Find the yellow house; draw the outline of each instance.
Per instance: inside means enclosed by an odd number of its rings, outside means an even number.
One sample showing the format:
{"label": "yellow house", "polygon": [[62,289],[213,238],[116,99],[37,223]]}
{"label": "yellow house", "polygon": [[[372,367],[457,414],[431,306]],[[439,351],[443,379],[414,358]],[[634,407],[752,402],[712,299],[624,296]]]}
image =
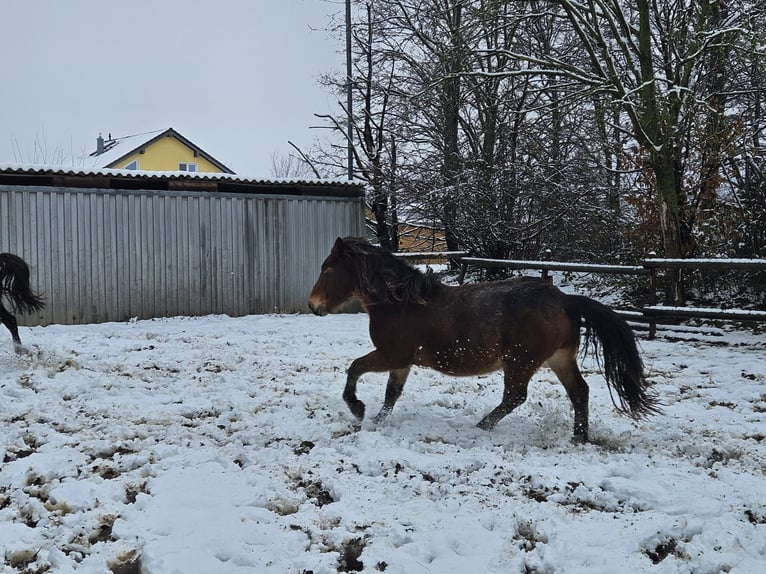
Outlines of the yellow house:
{"label": "yellow house", "polygon": [[169,129],[115,138],[110,135],[105,140],[101,134],[97,138],[96,150],[87,157],[93,160],[93,167],[103,168],[149,171],[177,171],[234,174],[233,171],[172,128]]}

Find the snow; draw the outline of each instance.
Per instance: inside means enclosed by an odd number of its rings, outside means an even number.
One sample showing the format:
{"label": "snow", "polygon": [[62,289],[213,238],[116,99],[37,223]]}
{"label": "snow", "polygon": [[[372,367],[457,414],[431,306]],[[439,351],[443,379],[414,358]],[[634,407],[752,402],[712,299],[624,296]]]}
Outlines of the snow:
{"label": "snow", "polygon": [[110,133],[104,140],[104,147],[105,151],[97,155],[95,150],[79,158],[83,167],[97,169],[106,169],[109,165],[132,151],[134,151],[138,148],[166,130],[161,129],[157,130],[126,136],[112,138]]}
{"label": "snow", "polygon": [[[766,572],[766,367],[763,337],[744,331],[726,331],[727,342],[642,340],[641,349],[651,379],[664,404],[664,413],[639,423],[616,414],[594,360],[583,360],[583,371],[591,387],[591,444],[571,444],[572,411],[562,387],[547,369],[535,374],[528,401],[488,433],[474,426],[500,399],[502,376],[455,378],[416,368],[391,416],[383,424],[356,423],[340,397],[349,361],[371,350],[365,314],[319,317],[309,315],[179,318],[93,325],[22,328],[21,335],[31,354],[15,356],[9,337],[0,339],[0,457],[0,558],[3,572],[294,573],[354,571],[397,573],[530,572]],[[382,404],[385,374],[363,376],[357,392],[373,414]]]}
{"label": "snow", "polygon": [[315,185],[319,184],[340,186],[359,187],[359,183],[341,179],[279,178],[250,177],[245,175],[210,172],[166,171],[135,170],[102,168],[78,168],[55,165],[20,163],[6,163],[0,162],[0,174],[52,175],[95,176],[161,179],[171,177],[177,177],[190,180],[203,180],[226,181],[237,183],[274,184],[302,184]]}
{"label": "snow", "polygon": [[697,265],[701,264],[714,263],[742,265],[749,265],[760,266],[766,264],[766,260],[754,258],[687,258],[680,259],[664,258],[649,258],[645,260],[648,263],[658,264],[681,263]]}
{"label": "snow", "polygon": [[642,266],[612,265],[604,264],[576,263],[552,261],[534,260],[513,260],[491,259],[468,257],[462,257],[461,261],[465,263],[473,263],[498,266],[503,267],[526,269],[549,269],[547,270],[594,272],[594,271],[613,272],[629,274],[642,274],[646,269]]}

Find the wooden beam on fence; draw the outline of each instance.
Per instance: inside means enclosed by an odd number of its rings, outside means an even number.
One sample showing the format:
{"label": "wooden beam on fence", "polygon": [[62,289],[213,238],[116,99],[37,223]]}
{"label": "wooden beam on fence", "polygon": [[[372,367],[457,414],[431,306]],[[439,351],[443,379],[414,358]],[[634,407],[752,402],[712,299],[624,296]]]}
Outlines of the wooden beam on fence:
{"label": "wooden beam on fence", "polygon": [[396,257],[407,260],[411,259],[415,260],[442,259],[446,261],[450,259],[459,259],[466,255],[466,252],[462,251],[440,251],[436,252],[399,252],[395,253]]}
{"label": "wooden beam on fence", "polygon": [[724,320],[747,321],[766,321],[766,311],[733,309],[717,309],[709,308],[687,307],[651,306],[642,308],[642,310],[646,316],[660,316],[715,319]]}
{"label": "wooden beam on fence", "polygon": [[714,270],[743,270],[766,271],[766,260],[762,259],[676,259],[650,258],[643,261],[643,266],[647,268],[672,269],[691,269]]}
{"label": "wooden beam on fence", "polygon": [[650,275],[650,270],[642,266],[608,265],[603,264],[571,263],[547,261],[504,260],[467,257],[461,257],[460,261],[465,264],[480,266],[521,270],[526,269],[533,269],[543,271],[564,271],[590,273],[602,273],[624,275]]}

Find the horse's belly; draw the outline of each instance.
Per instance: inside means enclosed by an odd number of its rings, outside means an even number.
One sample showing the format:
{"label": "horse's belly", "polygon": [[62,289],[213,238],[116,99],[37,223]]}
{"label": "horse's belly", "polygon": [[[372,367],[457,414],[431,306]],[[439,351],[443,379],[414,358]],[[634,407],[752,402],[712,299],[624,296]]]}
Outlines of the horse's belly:
{"label": "horse's belly", "polygon": [[443,373],[456,376],[466,376],[484,374],[496,371],[502,368],[503,364],[500,356],[493,352],[482,349],[464,348],[459,348],[430,352],[421,348],[416,354],[415,365],[431,368]]}

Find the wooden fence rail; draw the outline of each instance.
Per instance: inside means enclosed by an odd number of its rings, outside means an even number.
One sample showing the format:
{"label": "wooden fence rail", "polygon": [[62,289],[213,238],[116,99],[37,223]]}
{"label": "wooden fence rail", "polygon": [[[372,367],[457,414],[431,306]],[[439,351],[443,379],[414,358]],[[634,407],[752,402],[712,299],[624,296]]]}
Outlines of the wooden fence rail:
{"label": "wooden fence rail", "polygon": [[467,256],[467,252],[463,251],[441,251],[439,252],[404,252],[395,254],[398,258],[408,260],[424,262],[431,262],[436,261],[441,262],[458,261]]}
{"label": "wooden fence rail", "polygon": [[766,260],[762,259],[672,259],[650,258],[644,260],[642,267],[660,269],[675,269],[679,268],[684,269],[721,270],[725,271],[734,270],[739,270],[762,271],[766,270]]}
{"label": "wooden fence rail", "polygon": [[661,319],[696,318],[723,320],[766,322],[766,310],[718,309],[699,307],[683,307],[658,305],[656,296],[658,281],[658,272],[674,269],[729,271],[766,271],[766,260],[756,259],[674,259],[650,258],[643,261],[641,265],[633,266],[526,260],[502,260],[471,257],[462,252],[431,252],[427,253],[396,254],[405,259],[425,261],[450,260],[456,261],[461,266],[458,281],[462,285],[469,266],[518,270],[539,270],[543,279],[551,281],[550,271],[563,271],[602,274],[645,276],[649,278],[650,303],[637,310],[617,310],[621,314],[631,321],[642,321],[649,324],[649,337],[654,339],[657,324]]}
{"label": "wooden fence rail", "polygon": [[458,282],[463,283],[465,274],[469,265],[520,270],[532,269],[541,271],[542,278],[549,280],[549,271],[562,271],[630,275],[649,275],[652,271],[640,266],[627,266],[559,262],[547,261],[507,260],[487,259],[468,257],[461,257],[460,261],[462,265]]}
{"label": "wooden fence rail", "polygon": [[665,305],[661,306],[656,305],[657,279],[657,270],[667,271],[672,269],[720,271],[766,271],[766,260],[752,259],[674,259],[650,258],[643,261],[643,266],[650,270],[650,304],[642,308],[642,313],[649,318],[650,330],[650,337],[654,336],[656,328],[656,318],[660,317],[681,318],[701,318],[717,320],[751,321],[762,322],[766,321],[766,311],[734,309],[717,309],[698,307],[677,307]]}

